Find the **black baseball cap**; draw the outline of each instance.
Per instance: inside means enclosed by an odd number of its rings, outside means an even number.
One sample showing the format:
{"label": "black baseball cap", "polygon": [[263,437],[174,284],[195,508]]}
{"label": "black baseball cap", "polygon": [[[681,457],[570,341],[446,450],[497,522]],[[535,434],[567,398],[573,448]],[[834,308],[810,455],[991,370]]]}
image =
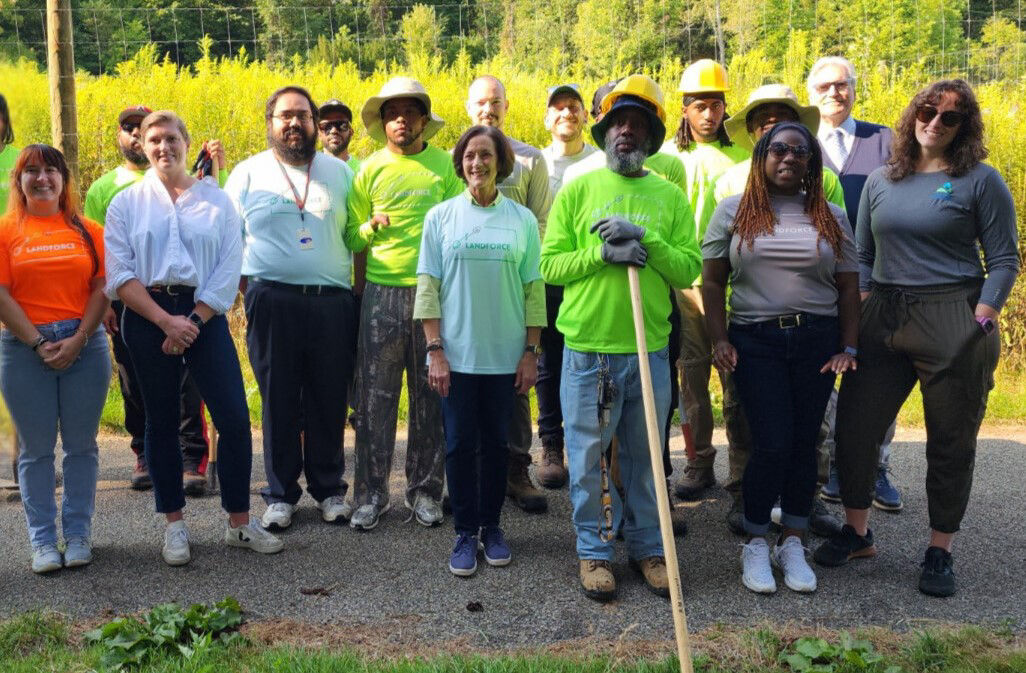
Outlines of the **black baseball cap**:
{"label": "black baseball cap", "polygon": [[135,105],[125,109],[119,114],[118,121],[119,125],[130,119],[137,118],[144,118],[152,112],[151,108],[141,105]]}
{"label": "black baseball cap", "polygon": [[352,123],[353,117],[351,109],[340,100],[333,98],[320,105],[318,109],[320,117],[323,117],[326,113],[334,111],[341,111]]}
{"label": "black baseball cap", "polygon": [[597,89],[592,99],[591,116],[596,119],[601,113],[600,107],[602,101],[608,93],[623,79],[619,78],[608,82]]}
{"label": "black baseball cap", "polygon": [[554,98],[561,95],[567,94],[577,98],[583,105],[584,101],[578,84],[572,83],[549,87],[547,91],[548,95],[547,101],[547,105],[551,106]]}

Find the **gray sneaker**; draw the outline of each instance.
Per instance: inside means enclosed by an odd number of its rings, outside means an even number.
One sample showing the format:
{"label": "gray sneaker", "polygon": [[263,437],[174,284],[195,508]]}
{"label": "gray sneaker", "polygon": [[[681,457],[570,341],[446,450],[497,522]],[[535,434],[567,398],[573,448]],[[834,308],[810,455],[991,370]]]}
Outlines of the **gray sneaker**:
{"label": "gray sneaker", "polygon": [[374,497],[372,502],[358,507],[353,514],[350,520],[350,526],[355,529],[368,531],[373,529],[378,525],[381,516],[390,510],[390,502],[387,501],[380,505],[378,498]]}
{"label": "gray sneaker", "polygon": [[45,544],[34,547],[31,567],[32,571],[38,574],[43,574],[52,572],[58,570],[63,567],[61,555],[56,545],[52,544]]}
{"label": "gray sneaker", "polygon": [[440,524],[443,519],[443,512],[440,504],[428,496],[418,493],[415,497],[413,504],[411,505],[408,499],[405,500],[406,507],[412,511],[415,519],[423,526],[430,527]]}
{"label": "gray sneaker", "polygon": [[86,565],[92,562],[92,556],[91,543],[87,538],[81,537],[72,537],[66,541],[66,548],[64,556],[64,563],[65,567],[78,567]]}
{"label": "gray sneaker", "polygon": [[344,496],[340,495],[330,496],[317,503],[318,508],[321,510],[322,520],[329,523],[340,521],[344,523],[352,517],[353,513],[353,506],[351,502],[345,500]]}

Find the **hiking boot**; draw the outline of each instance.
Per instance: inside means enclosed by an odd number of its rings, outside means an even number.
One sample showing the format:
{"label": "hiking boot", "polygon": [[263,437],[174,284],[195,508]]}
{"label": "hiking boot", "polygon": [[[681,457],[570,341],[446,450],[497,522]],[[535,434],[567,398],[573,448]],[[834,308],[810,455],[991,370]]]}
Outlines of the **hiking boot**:
{"label": "hiking boot", "polygon": [[568,472],[564,464],[564,447],[561,439],[544,439],[543,444],[543,450],[540,463],[536,470],[536,476],[540,485],[547,489],[559,489],[566,484],[568,477]]}
{"label": "hiking boot", "polygon": [[763,537],[754,537],[747,544],[743,545],[741,558],[743,571],[742,578],[743,585],[754,592],[764,594],[771,594],[776,592],[777,588],[770,563],[770,552],[768,544]]}
{"label": "hiking boot", "polygon": [[489,565],[495,567],[500,567],[508,565],[511,561],[511,551],[504,537],[503,531],[497,526],[492,527],[485,527],[481,529],[479,547],[484,553],[484,558]]}
{"label": "hiking boot", "polygon": [[541,513],[546,511],[548,505],[546,496],[532,484],[528,470],[530,459],[519,456],[510,456],[507,484],[507,497],[511,498],[516,505],[526,512],[531,513]]}
{"label": "hiking boot", "polygon": [[478,542],[476,536],[466,533],[459,533],[450,556],[449,567],[451,573],[460,577],[468,577],[474,574],[477,568],[477,560]]}
{"label": "hiking boot", "polygon": [[328,523],[334,523],[340,521],[344,523],[350,519],[353,513],[353,506],[351,502],[346,501],[344,495],[329,496],[316,504],[321,511],[322,520]]}
{"label": "hiking boot", "polygon": [[417,493],[412,504],[406,499],[405,503],[407,508],[411,510],[416,521],[420,524],[426,527],[431,527],[440,524],[443,519],[443,512],[440,504],[430,497],[421,493]]}
{"label": "hiking boot", "polygon": [[798,592],[814,592],[817,587],[817,579],[813,571],[806,561],[805,550],[800,539],[792,534],[785,538],[782,544],[778,543],[772,553],[771,560],[775,566],[779,567],[784,575],[785,585],[793,591]]}
{"label": "hiking boot", "polygon": [[133,490],[143,491],[152,488],[152,482],[145,459],[143,455],[139,455],[134,469],[132,473],[130,485]]}
{"label": "hiking boot", "polygon": [[58,570],[63,567],[61,555],[56,545],[52,544],[43,544],[33,548],[31,568],[34,573],[41,574],[49,573]]}
{"label": "hiking boot", "polygon": [[673,495],[668,478],[666,481],[667,495],[670,508],[670,516],[674,537],[684,537],[687,533],[688,528],[684,510],[675,506],[673,500]]}
{"label": "hiking boot", "polygon": [[629,563],[630,567],[641,574],[647,587],[652,593],[665,598],[670,598],[669,582],[664,556],[653,556],[637,560],[631,559]]}
{"label": "hiking boot", "polygon": [[951,553],[941,548],[932,546],[926,550],[924,561],[921,565],[922,569],[918,587],[921,592],[928,595],[938,597],[947,597],[953,595],[956,589],[955,576],[953,572],[953,561]]}
{"label": "hiking boot", "polygon": [[580,583],[586,596],[594,600],[605,602],[612,600],[615,596],[616,588],[615,578],[612,572],[610,562],[605,560],[591,559],[579,559],[579,565]]}
{"label": "hiking boot", "polygon": [[270,530],[283,530],[289,527],[292,521],[292,516],[296,509],[295,506],[285,502],[276,502],[270,504],[263,515],[261,522],[264,528]]}
{"label": "hiking boot", "polygon": [[818,536],[828,538],[832,537],[839,533],[843,525],[839,517],[830,512],[822,501],[814,498],[809,518],[808,527],[809,531]]}
{"label": "hiking boot", "polygon": [[380,503],[378,496],[372,496],[372,502],[358,507],[353,514],[350,520],[350,526],[355,529],[368,531],[373,529],[379,524],[381,516],[390,510],[390,502]]}
{"label": "hiking boot", "polygon": [[225,542],[230,546],[245,548],[264,554],[271,554],[279,552],[283,549],[283,543],[279,538],[268,532],[251,518],[246,524],[237,527],[227,526],[225,533]]}
{"label": "hiking boot", "polygon": [[713,467],[701,467],[689,464],[685,468],[684,474],[674,487],[674,491],[678,498],[685,501],[691,501],[699,499],[703,492],[716,484]]}
{"label": "hiking boot", "polygon": [[203,496],[206,492],[206,477],[197,471],[192,470],[188,470],[183,473],[183,486],[185,494],[189,496]]}
{"label": "hiking boot", "polygon": [[829,475],[827,483],[822,486],[818,495],[823,501],[837,504],[841,503],[840,489],[837,468],[835,464],[831,463],[829,470]]}
{"label": "hiking boot", "polygon": [[743,536],[746,534],[743,527],[744,509],[742,498],[739,496],[734,499],[730,509],[726,517],[726,522],[731,532],[739,536]]}
{"label": "hiking boot", "polygon": [[90,541],[84,537],[73,537],[66,540],[66,547],[64,557],[64,566],[70,568],[83,566],[91,563],[93,559],[91,545]]}
{"label": "hiking boot", "polygon": [[875,556],[876,551],[871,530],[867,528],[866,536],[859,536],[852,526],[845,524],[840,531],[818,547],[812,556],[817,564],[828,567],[834,567],[844,565],[854,558],[866,558]]}
{"label": "hiking boot", "polygon": [[168,524],[165,534],[165,541],[162,550],[162,557],[168,565],[179,566],[187,564],[191,559],[191,554],[188,531],[183,520],[179,520]]}
{"label": "hiking boot", "polygon": [[873,506],[881,510],[891,512],[899,512],[903,508],[903,504],[901,494],[890,482],[888,476],[888,469],[886,465],[882,465],[878,467],[878,473],[875,485],[875,492],[873,502]]}

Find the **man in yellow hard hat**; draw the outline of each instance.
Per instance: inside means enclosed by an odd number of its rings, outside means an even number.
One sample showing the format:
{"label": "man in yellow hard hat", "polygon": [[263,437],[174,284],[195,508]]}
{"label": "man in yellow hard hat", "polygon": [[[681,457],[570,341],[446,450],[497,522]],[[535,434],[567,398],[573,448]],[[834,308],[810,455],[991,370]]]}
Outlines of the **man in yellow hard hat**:
{"label": "man in yellow hard hat", "polygon": [[[621,523],[629,560],[652,592],[668,597],[669,591],[656,500],[656,483],[651,466],[638,368],[641,355],[649,359],[657,417],[666,419],[670,406],[670,369],[668,343],[671,287],[689,287],[700,271],[700,256],[690,209],[682,190],[643,167],[646,159],[655,153],[665,138],[663,95],[657,84],[644,75],[631,75],[620,82],[601,102],[602,119],[590,129],[595,142],[604,153],[607,165],[564,184],[555,197],[542,247],[541,270],[547,283],[565,286],[556,326],[566,337],[560,390],[581,587],[588,597],[605,602],[615,597],[616,583],[611,567],[616,527]],[[648,353],[639,354],[630,314],[631,303],[626,266],[638,266]],[[615,435],[619,439],[617,450],[624,495],[609,487],[609,508],[603,506],[603,452]]]}
{"label": "man in yellow hard hat", "polygon": [[[679,157],[685,171],[685,193],[695,214],[698,240],[702,239],[709,214],[703,216],[702,209],[716,179],[728,168],[750,157],[750,152],[729,139],[722,123],[726,115],[725,94],[729,89],[726,68],[711,59],[702,59],[690,65],[682,75],[678,89],[682,94],[682,118],[676,136],[663,145],[662,152]],[[684,475],[675,486],[675,495],[684,500],[696,500],[706,488],[715,484],[713,469],[716,451],[712,443],[713,417],[708,389],[711,367],[711,343],[706,329],[700,292],[696,281],[696,287],[682,290],[678,298],[682,319],[681,356],[684,381],[681,386],[682,418],[685,422],[685,440],[688,450],[688,461]],[[723,411],[726,423],[728,444],[731,454],[742,450],[747,456],[748,430],[727,374],[721,374],[724,397]]]}

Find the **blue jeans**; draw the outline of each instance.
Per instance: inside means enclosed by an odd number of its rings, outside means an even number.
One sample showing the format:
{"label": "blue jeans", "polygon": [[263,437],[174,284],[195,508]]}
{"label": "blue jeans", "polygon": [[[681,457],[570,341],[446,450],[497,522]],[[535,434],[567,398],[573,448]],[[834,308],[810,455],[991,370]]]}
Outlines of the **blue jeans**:
{"label": "blue jeans", "polygon": [[[641,387],[638,356],[634,354],[614,355],[581,352],[565,347],[561,379],[561,396],[573,518],[577,539],[577,552],[580,559],[613,560],[613,541],[605,542],[600,539],[600,527],[604,525],[602,514],[600,479],[600,456],[615,435],[619,444],[619,466],[625,495],[623,501],[610,480],[614,530],[620,521],[629,556],[634,559],[663,555],[654,480],[651,465]],[[671,394],[668,348],[647,354],[652,375],[657,420],[665,419],[669,411]],[[598,385],[600,372],[606,368],[616,388],[611,404],[609,424],[600,430],[598,412]],[[659,421],[660,433],[665,432],[665,426]]]}
{"label": "blue jeans", "polygon": [[506,489],[509,449],[507,442],[508,428],[513,409],[515,376],[511,374],[487,375],[452,372],[449,394],[442,401],[446,446],[446,475],[456,532],[476,535],[479,528],[498,526]]}
{"label": "blue jeans", "polygon": [[[62,464],[64,479],[61,515],[64,538],[90,537],[98,468],[97,432],[111,376],[108,345],[105,332],[101,328],[91,335],[77,360],[65,370],[54,370],[44,364],[36,353],[6,329],[0,338],[0,388],[18,433],[20,448],[18,463],[19,484],[28,527],[30,541],[33,546],[57,543],[54,450],[59,430],[64,454]],[[41,334],[52,342],[73,336],[81,321],[76,319],[36,326]]]}
{"label": "blue jeans", "polygon": [[838,318],[826,316],[808,316],[808,322],[796,327],[781,328],[775,320],[749,325],[730,324],[727,337],[739,355],[733,378],[752,436],[752,447],[742,480],[745,531],[754,536],[768,533],[771,509],[779,497],[781,503],[781,526],[801,530],[807,528],[817,481],[816,441],[835,379],[832,373],[820,373],[820,368],[840,350]]}
{"label": "blue jeans", "polygon": [[[161,329],[127,307],[122,318],[121,334],[128,348],[142,394],[146,416],[144,450],[153,483],[157,513],[169,513],[181,510],[185,504],[182,476],[183,460],[178,440],[180,416],[179,394],[183,367],[187,368],[197,386],[218,431],[218,451],[217,472],[220,484],[222,507],[229,513],[249,512],[249,490],[252,460],[252,442],[249,417],[238,356],[224,315],[214,315],[201,329],[194,343],[180,356],[165,355],[160,348],[166,336]],[[171,315],[188,315],[195,304],[192,292],[177,294],[151,293],[151,298]]]}

